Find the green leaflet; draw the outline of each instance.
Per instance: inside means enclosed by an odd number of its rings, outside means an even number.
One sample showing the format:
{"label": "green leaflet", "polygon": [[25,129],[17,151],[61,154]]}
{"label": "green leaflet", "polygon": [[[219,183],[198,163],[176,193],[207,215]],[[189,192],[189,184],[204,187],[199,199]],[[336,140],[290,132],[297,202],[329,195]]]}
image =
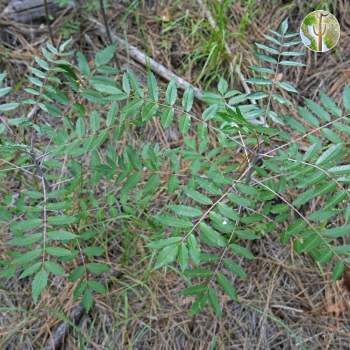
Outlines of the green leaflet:
{"label": "green leaflet", "polygon": [[42,264],[42,262],[38,262],[30,266],[23,270],[20,276],[19,275],[19,279],[22,279],[27,277],[30,276],[35,273],[41,268]]}
{"label": "green leaflet", "polygon": [[226,241],[223,236],[208,225],[202,221],[199,225],[199,226],[201,233],[201,239],[209,245],[211,246],[218,247],[225,247],[226,245]]}
{"label": "green leaflet", "polygon": [[319,247],[319,246],[322,242],[322,240],[319,235],[315,232],[305,232],[303,236],[302,237],[302,241],[299,246],[295,248],[296,250],[299,254],[305,252],[309,253],[311,254],[315,249]]}
{"label": "green leaflet", "polygon": [[243,268],[238,264],[231,260],[227,258],[228,259],[224,259],[224,266],[230,271],[235,274],[242,279],[246,279],[247,275]]}
{"label": "green leaflet", "polygon": [[208,197],[195,190],[188,188],[184,190],[184,191],[187,196],[199,203],[204,205],[208,205],[212,204],[212,200]]}
{"label": "green leaflet", "polygon": [[191,307],[191,315],[194,316],[198,314],[198,313],[202,311],[208,302],[208,294],[206,293],[197,297],[197,298],[193,303]]}
{"label": "green leaflet", "polygon": [[301,43],[301,41],[299,40],[295,40],[297,41],[292,41],[283,43],[283,46],[286,47],[290,47],[298,45],[302,44]]}
{"label": "green leaflet", "polygon": [[154,241],[148,244],[148,247],[152,249],[160,249],[175,243],[182,241],[182,237],[172,237],[155,241]]}
{"label": "green leaflet", "polygon": [[341,144],[331,145],[325,152],[324,151],[321,155],[316,161],[315,165],[320,165],[328,162],[336,158],[342,151],[343,145]]}
{"label": "green leaflet", "polygon": [[15,231],[19,231],[21,232],[30,230],[38,227],[42,224],[42,220],[37,218],[35,219],[30,219],[17,222],[12,224],[11,226],[11,230]]}
{"label": "green leaflet", "polygon": [[197,242],[197,241],[196,237],[192,234],[190,234],[188,238],[188,243],[189,255],[195,265],[198,265],[200,262],[200,248]]}
{"label": "green leaflet", "polygon": [[247,79],[246,82],[254,85],[270,85],[272,84],[272,80],[264,78],[250,78],[252,79]]}
{"label": "green leaflet", "polygon": [[203,268],[192,268],[194,269],[189,269],[184,272],[185,276],[191,278],[206,278],[211,277],[213,273],[211,270]]}
{"label": "green leaflet", "polygon": [[153,101],[157,102],[159,98],[159,92],[157,84],[157,82],[153,73],[152,72],[148,72],[147,77],[147,82],[148,92],[150,96]]}
{"label": "green leaflet", "polygon": [[238,301],[238,298],[237,293],[235,289],[227,278],[223,273],[218,273],[217,277],[217,281],[224,291],[232,300],[237,301]]}
{"label": "green leaflet", "polygon": [[306,54],[303,52],[289,51],[285,51],[280,53],[282,54],[280,55],[290,57],[296,57],[303,56]]}
{"label": "green leaflet", "polygon": [[176,228],[189,229],[193,226],[191,221],[187,219],[182,219],[178,218],[168,215],[160,215],[156,217],[156,219],[157,221],[165,226],[175,227]]}
{"label": "green leaflet", "polygon": [[272,35],[263,34],[263,35],[266,39],[274,44],[279,45],[283,44],[281,42],[281,41],[271,36]]}
{"label": "green leaflet", "polygon": [[43,235],[43,234],[39,232],[40,233],[34,233],[27,236],[23,236],[16,238],[14,238],[8,241],[7,244],[15,246],[28,246],[33,244],[37,242],[42,239]]}
{"label": "green leaflet", "polygon": [[336,175],[343,175],[350,174],[350,164],[346,164],[348,165],[342,165],[333,167],[329,169],[328,170],[329,173]]}
{"label": "green leaflet", "polygon": [[[279,51],[278,50],[274,48],[263,44],[257,43],[255,43],[256,46],[261,49],[269,53],[277,55],[279,54]],[[277,43],[279,42],[276,39]]]}
{"label": "green leaflet", "polygon": [[323,235],[326,237],[333,238],[345,237],[349,235],[350,235],[350,225],[348,224],[345,225],[333,228],[328,229],[323,231],[322,234]]}
{"label": "green leaflet", "polygon": [[69,256],[73,253],[68,249],[60,247],[47,247],[46,250],[47,253],[53,256],[60,257]]}
{"label": "green leaflet", "polygon": [[286,66],[301,67],[305,66],[306,65],[300,62],[289,60],[281,60],[279,63],[282,65]]}
{"label": "green leaflet", "polygon": [[105,294],[107,291],[103,284],[97,281],[91,280],[86,284],[91,288],[91,289],[100,294]]}
{"label": "green leaflet", "polygon": [[49,272],[59,276],[63,276],[65,275],[65,271],[62,266],[53,261],[46,261],[44,264],[45,270]]}
{"label": "green leaflet", "polygon": [[215,314],[217,317],[221,317],[222,313],[222,312],[219,300],[216,292],[214,288],[209,287],[208,290],[208,297],[211,305],[213,309]]}
{"label": "green leaflet", "polygon": [[246,207],[254,207],[254,205],[252,201],[246,198],[244,198],[235,194],[232,193],[228,195],[229,200],[238,205]]}
{"label": "green leaflet", "polygon": [[264,62],[272,63],[273,64],[277,64],[277,60],[274,58],[270,56],[258,53],[256,53],[256,57],[260,60]]}
{"label": "green leaflet", "polygon": [[332,99],[327,95],[326,95],[324,91],[321,91],[320,94],[320,98],[321,102],[326,109],[335,116],[338,117],[339,117],[342,115],[342,111],[336,104],[333,99]]}
{"label": "green leaflet", "polygon": [[300,107],[298,107],[298,111],[301,117],[308,123],[313,126],[318,127],[320,126],[318,119],[310,112],[306,108]]}
{"label": "green leaflet", "polygon": [[347,111],[350,111],[350,86],[348,85],[347,84],[344,88],[343,93],[343,102],[344,106]]}
{"label": "green leaflet", "polygon": [[49,70],[49,64],[45,61],[44,60],[37,57],[34,57],[35,61],[41,68],[45,70]]}
{"label": "green leaflet", "polygon": [[161,249],[158,255],[157,260],[155,264],[155,269],[161,268],[162,266],[172,264],[170,263],[174,262],[177,256],[178,252],[178,245],[173,244],[165,247]]}
{"label": "green leaflet", "polygon": [[32,297],[35,304],[37,303],[40,296],[42,292],[45,288],[47,286],[48,278],[48,273],[44,270],[40,270],[35,276],[32,282]]}
{"label": "green leaflet", "polygon": [[[77,59],[79,68],[82,74],[86,77],[88,77],[90,74],[90,68],[87,60],[85,56],[81,52],[77,52]],[[45,69],[48,69],[48,66],[46,66],[47,68]],[[45,65],[44,66],[45,68]]]}
{"label": "green leaflet", "polygon": [[202,211],[199,208],[181,205],[170,205],[169,208],[176,214],[180,216],[191,217],[198,217],[202,215]]}
{"label": "green leaflet", "polygon": [[273,69],[259,66],[254,66],[256,65],[252,66],[249,68],[255,72],[265,74],[274,74],[274,70]]}
{"label": "green leaflet", "polygon": [[122,79],[122,83],[123,91],[128,95],[130,95],[131,89],[130,81],[129,79],[129,75],[125,72],[123,75]]}
{"label": "green leaflet", "polygon": [[217,88],[220,93],[220,94],[225,95],[226,91],[227,93],[228,88],[228,84],[226,80],[222,77],[220,77]]}
{"label": "green leaflet", "polygon": [[101,66],[106,64],[110,62],[114,56],[116,49],[116,45],[111,45],[97,52],[95,56],[95,62],[96,66]]}
{"label": "green leaflet", "polygon": [[91,247],[87,247],[82,250],[85,255],[89,257],[101,256],[104,253],[105,249],[101,247],[97,246],[89,246]]}
{"label": "green leaflet", "polygon": [[182,135],[186,135],[188,132],[190,128],[191,124],[191,120],[190,116],[186,115],[187,114],[182,114],[179,118],[179,131],[180,131]]}
{"label": "green leaflet", "polygon": [[161,116],[161,123],[163,128],[167,128],[171,126],[175,113],[175,112],[174,108],[166,107],[162,113]]}
{"label": "green leaflet", "polygon": [[87,312],[92,308],[93,302],[93,297],[92,292],[88,289],[87,288],[84,292],[82,300],[82,305],[83,305],[86,312]]}
{"label": "green leaflet", "polygon": [[193,285],[182,290],[182,295],[187,296],[197,295],[202,294],[202,293],[207,291],[208,287],[206,285],[200,284],[196,284],[198,285]]}
{"label": "green leaflet", "polygon": [[142,174],[141,172],[136,172],[130,176],[124,184],[121,190],[121,194],[125,194],[133,190],[139,182],[141,180]]}
{"label": "green leaflet", "polygon": [[169,83],[166,92],[165,100],[166,98],[166,103],[172,106],[175,104],[177,97],[177,90],[176,83],[174,79],[172,79]]}
{"label": "green leaflet", "polygon": [[209,107],[203,112],[202,117],[204,121],[207,121],[214,118],[215,117],[219,109],[219,106],[215,104],[214,104]]}
{"label": "green leaflet", "polygon": [[345,269],[345,266],[343,261],[338,261],[335,266],[332,273],[332,279],[335,283],[341,277]]}
{"label": "green leaflet", "polygon": [[109,266],[107,264],[103,263],[89,263],[85,265],[88,271],[94,274],[100,274],[108,271],[109,270]]}
{"label": "green leaflet", "polygon": [[179,263],[182,271],[186,270],[188,268],[189,260],[189,251],[186,245],[184,243],[180,245],[179,252]]}
{"label": "green leaflet", "polygon": [[237,244],[232,244],[231,243],[230,248],[233,253],[251,260],[254,259],[254,256],[248,248],[241,246]]}
{"label": "green leaflet", "polygon": [[289,25],[288,24],[288,17],[281,23],[279,31],[283,36],[287,33]]}
{"label": "green leaflet", "polygon": [[6,112],[11,111],[15,109],[19,106],[19,103],[7,103],[3,104],[0,104],[0,112]]}
{"label": "green leaflet", "polygon": [[258,100],[262,99],[268,96],[268,94],[264,92],[255,92],[248,95],[248,97],[249,99]]}
{"label": "green leaflet", "polygon": [[118,88],[114,86],[108,85],[98,84],[94,84],[95,89],[100,92],[111,95],[119,95],[124,96],[124,95],[123,91]]}
{"label": "green leaflet", "polygon": [[73,283],[77,281],[84,275],[85,271],[84,266],[79,266],[72,270],[72,271],[69,276],[68,280]]}
{"label": "green leaflet", "polygon": [[42,249],[40,249],[38,248],[27,252],[18,256],[13,260],[13,264],[16,265],[21,266],[33,261],[37,258],[42,255]]}
{"label": "green leaflet", "polygon": [[234,210],[225,204],[223,203],[219,203],[218,206],[218,208],[221,214],[226,217],[234,221],[239,220],[239,216],[238,212]]}
{"label": "green leaflet", "polygon": [[82,138],[85,134],[85,123],[83,118],[81,117],[80,116],[77,120],[75,128],[76,132],[78,137]]}
{"label": "green leaflet", "polygon": [[64,241],[71,240],[77,238],[77,235],[72,233],[68,231],[49,231],[47,235],[48,235],[48,239],[53,240]]}
{"label": "green leaflet", "polygon": [[330,121],[330,116],[327,111],[323,109],[320,105],[309,99],[305,99],[305,102],[306,104],[314,114],[324,121]]}
{"label": "green leaflet", "polygon": [[2,97],[6,95],[10,92],[12,88],[10,87],[3,87],[5,88],[0,88],[0,97]]}
{"label": "green leaflet", "polygon": [[283,81],[279,81],[275,83],[277,84],[276,85],[280,87],[280,88],[289,92],[298,93],[298,92],[294,86],[289,82]]}
{"label": "green leaflet", "polygon": [[146,122],[152,119],[156,114],[156,111],[157,113],[159,107],[157,103],[151,102],[149,102],[143,105],[142,119],[145,123]]}
{"label": "green leaflet", "polygon": [[341,144],[343,141],[341,137],[336,133],[329,128],[323,128],[321,131],[322,135],[332,143],[335,144]]}
{"label": "green leaflet", "polygon": [[51,225],[60,226],[64,226],[72,224],[77,222],[78,220],[76,217],[67,215],[60,215],[62,216],[58,216],[54,217],[54,216],[48,218],[48,223]]}
{"label": "green leaflet", "polygon": [[320,196],[334,190],[336,187],[336,183],[332,182],[331,183],[327,183],[319,187],[313,188],[310,189],[302,193],[293,201],[293,205],[297,207],[301,207],[300,206],[305,204],[312,199],[318,196]]}
{"label": "green leaflet", "polygon": [[289,238],[301,232],[306,226],[306,222],[300,219],[298,220],[295,221],[295,222],[288,226],[287,230],[284,231],[281,236],[281,242],[285,244],[288,242]]}

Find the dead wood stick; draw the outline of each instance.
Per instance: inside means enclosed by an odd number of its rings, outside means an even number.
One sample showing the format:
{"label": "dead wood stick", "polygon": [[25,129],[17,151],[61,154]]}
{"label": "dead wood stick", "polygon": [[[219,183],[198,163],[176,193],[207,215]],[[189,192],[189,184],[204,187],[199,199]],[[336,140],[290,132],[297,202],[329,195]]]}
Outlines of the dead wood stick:
{"label": "dead wood stick", "polygon": [[[111,32],[111,36],[114,41],[124,50],[129,54],[132,59],[144,66],[149,66],[152,71],[164,79],[168,81],[174,79],[178,87],[183,90],[186,90],[187,87],[191,86],[194,92],[194,96],[199,99],[201,99],[203,94],[202,94],[201,90],[193,86],[188,82],[175,74],[167,68],[153,59],[148,56],[137,48],[115,34],[116,33]],[[99,22],[93,18],[89,18],[90,21],[96,25],[99,32],[106,35],[106,31],[104,25]]]}
{"label": "dead wood stick", "polygon": [[[114,41],[118,43],[121,48],[128,53],[131,58],[144,66],[149,66],[151,70],[164,79],[168,81],[174,79],[180,89],[185,90],[189,86],[191,86],[194,92],[194,95],[197,99],[202,100],[203,94],[201,90],[195,87],[191,84],[182,78],[176,75],[171,71],[145,54],[137,48],[126,41],[122,39],[117,35],[111,31],[111,36]],[[89,18],[90,22],[94,23],[101,34],[106,35],[105,26],[93,18]],[[241,72],[239,72],[238,75],[242,81],[242,85],[249,89],[249,88],[245,82]],[[256,119],[251,119],[250,122],[254,124],[260,124],[260,121]]]}
{"label": "dead wood stick", "polygon": [[[43,350],[53,350],[58,349],[67,335],[70,327],[69,322],[64,321],[58,325],[53,332],[53,333],[52,337],[50,337],[46,346]],[[79,304],[75,306],[70,314],[70,319],[72,323],[78,323],[83,314],[84,310],[83,305]]]}

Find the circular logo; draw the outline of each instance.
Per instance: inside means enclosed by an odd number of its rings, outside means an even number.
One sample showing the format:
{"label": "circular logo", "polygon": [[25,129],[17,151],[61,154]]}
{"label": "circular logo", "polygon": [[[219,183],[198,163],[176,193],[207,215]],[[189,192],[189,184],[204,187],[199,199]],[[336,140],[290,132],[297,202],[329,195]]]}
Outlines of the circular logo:
{"label": "circular logo", "polygon": [[300,34],[302,41],[306,47],[313,51],[320,52],[326,52],[330,50],[335,47],[339,39],[340,35],[340,26],[338,21],[335,16],[327,11],[318,10],[310,13],[303,19],[300,29]]}

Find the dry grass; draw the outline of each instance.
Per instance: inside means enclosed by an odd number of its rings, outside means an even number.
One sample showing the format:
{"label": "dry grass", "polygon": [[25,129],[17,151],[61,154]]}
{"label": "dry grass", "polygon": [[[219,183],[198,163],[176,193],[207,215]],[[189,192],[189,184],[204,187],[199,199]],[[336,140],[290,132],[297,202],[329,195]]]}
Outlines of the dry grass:
{"label": "dry grass", "polygon": [[[112,237],[109,244],[115,248],[110,250],[108,258],[113,268],[108,280],[109,293],[104,297],[99,297],[91,313],[83,316],[78,325],[74,326],[64,342],[63,349],[279,349],[348,349],[350,340],[349,293],[342,283],[332,284],[328,271],[320,271],[311,260],[303,256],[295,256],[290,246],[282,246],[274,232],[250,247],[258,258],[244,267],[248,273],[248,281],[234,281],[240,296],[240,303],[235,303],[221,297],[224,313],[221,320],[217,320],[209,310],[194,318],[187,316],[191,300],[179,294],[185,283],[176,270],[154,272],[149,270],[150,257],[145,254],[141,240],[135,239],[135,251],[126,263],[121,257],[125,252],[120,241]],[[227,74],[227,63],[231,58],[224,53],[209,64],[206,72],[202,73],[208,52],[203,49],[207,40],[213,40],[209,26],[194,1],[178,1],[141,1],[134,7],[120,4],[109,10],[111,28],[126,36],[130,42],[143,50],[178,74],[201,87],[207,86],[221,74]],[[63,320],[75,304],[72,299],[72,285],[57,277],[36,307],[31,304],[30,281],[1,281],[0,298],[0,349],[39,349],[47,344],[56,325]],[[302,19],[319,1],[267,1],[257,0],[246,32],[240,31],[241,20],[246,11],[245,1],[231,1],[226,14],[227,26],[225,40],[234,54],[235,63],[241,62],[242,75],[249,76],[248,66],[256,61],[252,53],[253,42],[263,41],[262,34],[272,27],[276,27],[286,15],[290,15],[292,28],[297,30]],[[324,54],[306,53],[307,68],[293,70],[285,79],[295,82],[304,97],[314,98],[320,88],[329,92],[336,100],[340,100],[342,87],[350,81],[350,6],[347,0],[330,1],[332,11],[340,21],[342,34],[336,50]],[[45,29],[34,26],[35,30],[28,35],[28,27],[10,25],[5,32],[6,45],[1,43],[0,70],[7,70],[18,87],[23,79],[23,72],[47,37]],[[92,27],[84,27],[84,32],[74,34],[75,45],[90,53],[103,45],[106,38],[98,38]],[[156,124],[154,129],[148,131],[148,139],[156,138],[166,145],[169,139]],[[230,84],[237,87],[241,84],[235,75],[230,75]],[[0,239],[0,258],[5,254],[5,238]],[[61,17],[54,22],[55,29],[62,26],[65,18]],[[16,186],[14,179],[8,179],[7,188]],[[123,64],[133,64],[124,57]],[[0,188],[0,196],[7,192]],[[160,197],[160,203],[167,199]],[[74,19],[77,14],[69,14]]]}

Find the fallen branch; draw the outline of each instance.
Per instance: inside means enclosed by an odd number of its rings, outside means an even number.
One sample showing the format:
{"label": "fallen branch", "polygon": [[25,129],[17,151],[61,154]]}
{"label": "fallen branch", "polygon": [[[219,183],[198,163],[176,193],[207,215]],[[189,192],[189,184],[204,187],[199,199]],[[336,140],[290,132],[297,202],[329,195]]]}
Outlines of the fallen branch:
{"label": "fallen branch", "polygon": [[[149,66],[152,71],[164,79],[169,81],[174,79],[178,87],[183,90],[186,90],[187,87],[191,86],[194,92],[194,96],[199,99],[201,99],[203,94],[202,94],[201,90],[195,87],[185,80],[175,74],[167,68],[153,59],[148,56],[137,48],[115,34],[116,33],[110,32],[111,36],[113,40],[118,44],[120,48],[126,51],[132,59],[144,66]],[[90,21],[96,25],[98,30],[101,34],[106,35],[105,26],[98,21],[93,18],[89,18]]]}
{"label": "fallen branch", "polygon": [[[6,18],[12,21],[22,23],[32,23],[40,20],[44,18],[48,19],[49,15],[55,17],[59,11],[63,9],[63,7],[61,7],[53,0],[11,0],[3,11],[0,15],[1,18]],[[74,8],[74,1],[70,1],[67,6],[65,6],[66,9],[70,9]]]}
{"label": "fallen branch", "polygon": [[[117,35],[111,31],[111,36],[114,42],[116,42],[121,48],[127,52],[129,56],[137,62],[143,65],[143,66],[150,67],[150,69],[164,79],[168,81],[174,79],[180,89],[185,90],[189,86],[191,86],[194,92],[194,95],[197,99],[202,100],[203,94],[201,90],[195,87],[182,78],[177,76],[171,71],[145,54],[137,48],[126,41],[122,39]],[[93,18],[89,18],[90,22],[94,23],[97,27],[100,34],[106,35],[105,26]],[[244,87],[249,90],[249,88],[245,82],[244,78],[237,65],[236,72],[241,80]],[[260,120],[254,119],[250,119],[250,122],[254,124],[261,124]],[[253,100],[254,104],[256,102]]]}

